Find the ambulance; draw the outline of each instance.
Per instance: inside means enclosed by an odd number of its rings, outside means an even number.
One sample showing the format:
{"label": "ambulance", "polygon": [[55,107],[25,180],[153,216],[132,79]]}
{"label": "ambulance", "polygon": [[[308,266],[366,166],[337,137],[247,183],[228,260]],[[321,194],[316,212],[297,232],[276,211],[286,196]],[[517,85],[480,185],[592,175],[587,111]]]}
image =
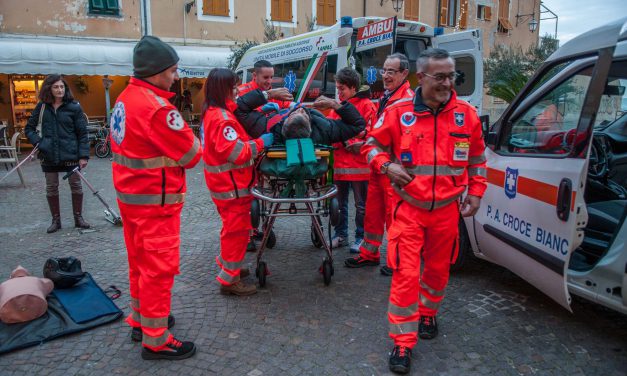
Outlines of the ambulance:
{"label": "ambulance", "polygon": [[564,45],[549,57],[490,130],[486,132],[487,188],[478,213],[460,223],[462,248],[454,269],[459,269],[470,254],[505,267],[530,283],[570,311],[571,293],[627,315],[627,93],[627,17],[581,35]]}
{"label": "ambulance", "polygon": [[420,52],[429,47],[445,48],[454,57],[459,75],[456,85],[458,96],[474,105],[481,112],[483,80],[483,62],[480,30],[471,30],[457,33],[443,34],[442,28],[435,29],[427,24],[413,21],[367,17],[356,18],[342,17],[342,21],[332,26],[276,41],[262,44],[251,48],[244,54],[236,70],[243,83],[251,81],[254,62],[265,59],[274,65],[275,79],[272,87],[287,87],[301,103],[307,104],[312,102],[321,95],[336,97],[334,74],[340,69],[349,66],[357,70],[362,77],[362,82],[370,86],[375,101],[384,94],[382,77],[379,72],[387,56],[394,52],[400,52],[406,55],[410,62],[410,73],[408,78],[414,88],[417,84],[415,62]]}

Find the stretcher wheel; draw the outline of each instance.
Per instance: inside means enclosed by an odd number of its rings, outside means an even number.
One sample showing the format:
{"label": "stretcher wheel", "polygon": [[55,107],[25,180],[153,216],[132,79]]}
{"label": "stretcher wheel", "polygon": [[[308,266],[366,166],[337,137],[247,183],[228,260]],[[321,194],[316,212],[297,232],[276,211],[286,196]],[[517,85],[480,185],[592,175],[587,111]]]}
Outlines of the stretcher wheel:
{"label": "stretcher wheel", "polygon": [[325,286],[327,286],[330,284],[332,275],[334,274],[333,266],[331,261],[325,257],[323,261],[322,266],[323,278]]}
{"label": "stretcher wheel", "polygon": [[258,279],[260,287],[265,287],[266,283],[267,266],[265,262],[264,261],[260,261],[256,269],[256,275]]}
{"label": "stretcher wheel", "polygon": [[339,202],[337,198],[333,197],[330,201],[329,209],[330,211],[330,219],[331,225],[336,226],[339,224],[340,220],[340,209]]}
{"label": "stretcher wheel", "polygon": [[276,244],[276,236],[273,230],[270,230],[266,244],[266,247],[272,249]]}
{"label": "stretcher wheel", "polygon": [[260,206],[258,200],[254,199],[251,203],[251,222],[252,226],[254,229],[258,228],[260,221]]}
{"label": "stretcher wheel", "polygon": [[319,236],[315,230],[315,229],[312,225],[311,230],[311,236],[312,244],[317,248],[322,248],[323,244],[323,243]]}

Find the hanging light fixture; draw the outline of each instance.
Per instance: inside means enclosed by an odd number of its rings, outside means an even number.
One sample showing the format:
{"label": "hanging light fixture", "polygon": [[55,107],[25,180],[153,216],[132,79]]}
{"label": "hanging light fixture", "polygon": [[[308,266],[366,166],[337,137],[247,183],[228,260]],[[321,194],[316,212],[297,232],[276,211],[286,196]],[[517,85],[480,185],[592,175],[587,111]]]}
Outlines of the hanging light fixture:
{"label": "hanging light fixture", "polygon": [[532,33],[536,31],[538,25],[538,21],[537,21],[534,16],[529,22],[529,29]]}
{"label": "hanging light fixture", "polygon": [[398,12],[402,9],[404,0],[392,0],[393,5],[393,9],[397,12]]}

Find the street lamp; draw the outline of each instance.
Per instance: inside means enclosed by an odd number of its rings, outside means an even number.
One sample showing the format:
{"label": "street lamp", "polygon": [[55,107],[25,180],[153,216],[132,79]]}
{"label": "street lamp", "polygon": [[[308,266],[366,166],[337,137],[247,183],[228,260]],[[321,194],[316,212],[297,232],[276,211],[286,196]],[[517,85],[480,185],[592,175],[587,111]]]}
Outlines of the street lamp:
{"label": "street lamp", "polygon": [[[398,12],[402,9],[404,0],[392,0],[393,9],[397,12]],[[388,0],[380,0],[380,6],[383,7],[384,1],[390,1]]]}
{"label": "street lamp", "polygon": [[529,22],[529,29],[532,33],[536,31],[538,24],[538,20],[537,22],[534,16]]}
{"label": "street lamp", "polygon": [[[535,15],[536,14],[532,13],[530,14],[520,15],[516,15],[516,26],[518,26],[520,22],[521,23],[525,22],[530,16],[532,18],[531,19],[528,24],[530,32],[535,32],[537,28],[539,22],[535,19]],[[518,20],[521,18],[525,18],[524,20],[520,21]]]}

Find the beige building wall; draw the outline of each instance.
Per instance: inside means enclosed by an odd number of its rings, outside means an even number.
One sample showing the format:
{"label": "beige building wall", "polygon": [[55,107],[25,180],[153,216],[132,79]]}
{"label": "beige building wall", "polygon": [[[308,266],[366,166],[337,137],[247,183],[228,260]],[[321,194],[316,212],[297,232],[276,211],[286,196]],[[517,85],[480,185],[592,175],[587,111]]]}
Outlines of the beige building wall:
{"label": "beige building wall", "polygon": [[0,33],[54,36],[89,37],[130,39],[137,39],[141,36],[140,9],[139,0],[121,0],[122,7],[120,16],[95,16],[89,14],[88,1],[84,0],[0,0]]}

